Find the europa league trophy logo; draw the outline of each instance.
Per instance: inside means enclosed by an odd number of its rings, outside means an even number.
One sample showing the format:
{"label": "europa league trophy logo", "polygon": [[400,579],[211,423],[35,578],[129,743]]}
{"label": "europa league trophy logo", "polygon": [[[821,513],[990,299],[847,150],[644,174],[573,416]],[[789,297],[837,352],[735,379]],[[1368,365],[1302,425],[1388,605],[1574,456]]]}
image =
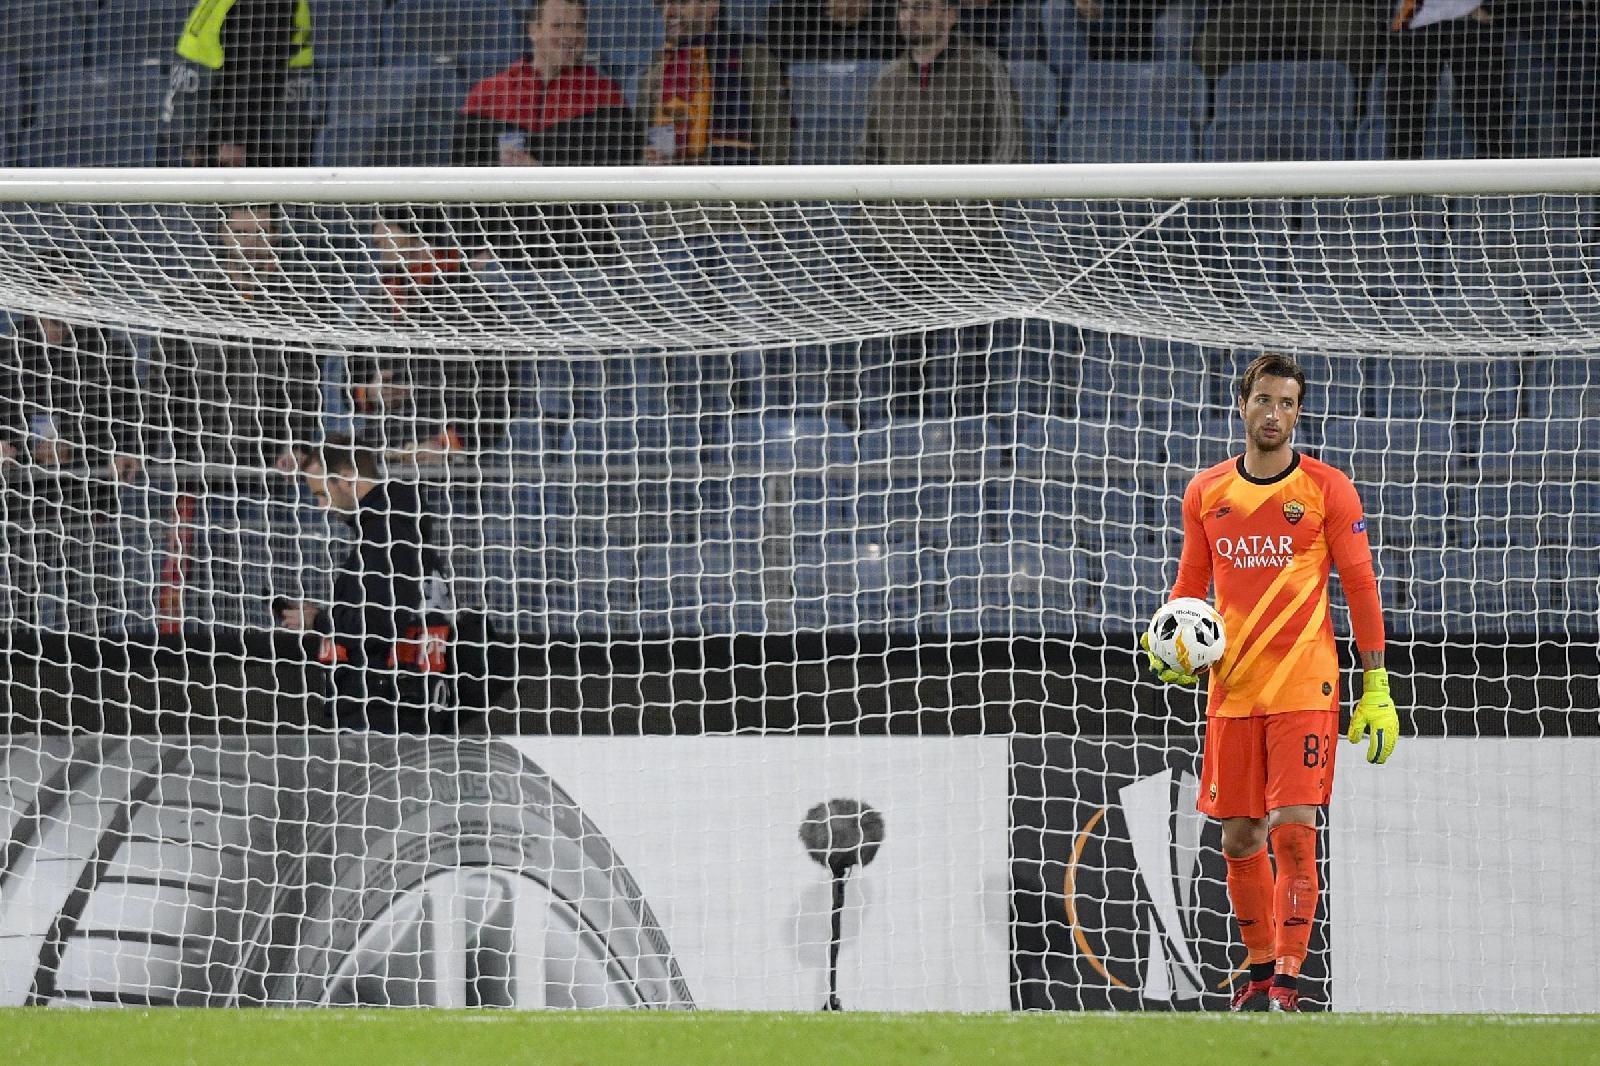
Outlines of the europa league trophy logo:
{"label": "europa league trophy logo", "polygon": [[832,879],[831,930],[828,956],[828,998],[822,1009],[832,1011],[842,1010],[837,991],[838,958],[842,933],[842,923],[846,886],[851,871],[872,861],[882,843],[884,835],[884,818],[877,810],[856,800],[834,799],[808,809],[799,833],[801,841],[811,858],[829,870]]}

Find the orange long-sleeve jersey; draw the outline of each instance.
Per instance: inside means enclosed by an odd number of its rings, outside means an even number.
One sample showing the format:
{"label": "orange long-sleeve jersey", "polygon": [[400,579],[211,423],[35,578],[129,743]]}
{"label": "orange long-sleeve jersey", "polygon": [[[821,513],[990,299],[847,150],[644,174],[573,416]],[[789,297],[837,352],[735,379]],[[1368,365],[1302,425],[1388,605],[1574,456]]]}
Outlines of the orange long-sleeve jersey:
{"label": "orange long-sleeve jersey", "polygon": [[1328,580],[1331,566],[1337,565],[1360,651],[1382,650],[1384,626],[1361,501],[1351,479],[1330,465],[1296,453],[1287,471],[1267,480],[1246,475],[1242,458],[1231,459],[1201,472],[1189,484],[1183,500],[1184,542],[1173,597],[1206,597],[1214,580],[1216,606],[1225,623],[1228,650],[1210,673],[1208,715],[1234,718],[1339,706],[1339,669],[1332,627]]}

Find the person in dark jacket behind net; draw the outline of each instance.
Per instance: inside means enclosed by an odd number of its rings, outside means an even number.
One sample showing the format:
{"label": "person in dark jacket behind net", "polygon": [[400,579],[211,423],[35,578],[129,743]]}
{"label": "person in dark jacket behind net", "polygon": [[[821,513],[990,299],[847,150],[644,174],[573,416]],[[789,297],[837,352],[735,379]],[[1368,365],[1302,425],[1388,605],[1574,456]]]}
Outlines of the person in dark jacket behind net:
{"label": "person in dark jacket behind net", "polygon": [[82,327],[50,318],[23,318],[0,350],[0,457],[40,469],[56,470],[82,468],[88,477],[110,486],[136,478],[150,449],[148,400],[137,373],[138,356],[122,335],[102,328]]}
{"label": "person in dark jacket behind net", "polygon": [[[588,24],[587,0],[531,0],[524,10],[529,49],[507,69],[482,80],[470,90],[457,119],[453,158],[458,166],[606,166],[638,163],[643,132],[618,83],[587,62]],[[570,204],[475,209],[475,216],[457,223],[466,233],[482,232],[475,252],[487,250],[509,267],[556,265],[573,257],[603,254],[609,246],[606,209],[602,205]]]}
{"label": "person in dark jacket behind net", "polygon": [[314,97],[311,0],[197,0],[177,42],[168,95],[161,113],[171,151],[189,165],[252,166],[304,166],[310,162],[313,131],[311,104]]}
{"label": "person in dark jacket behind net", "polygon": [[328,604],[280,602],[276,607],[280,623],[289,629],[315,632],[322,636],[319,658],[328,671],[331,716],[337,728],[393,733],[453,732],[456,703],[450,661],[454,613],[445,560],[416,485],[386,479],[375,452],[339,443],[326,443],[308,454],[301,471],[317,502],[355,527],[355,540],[335,571]]}

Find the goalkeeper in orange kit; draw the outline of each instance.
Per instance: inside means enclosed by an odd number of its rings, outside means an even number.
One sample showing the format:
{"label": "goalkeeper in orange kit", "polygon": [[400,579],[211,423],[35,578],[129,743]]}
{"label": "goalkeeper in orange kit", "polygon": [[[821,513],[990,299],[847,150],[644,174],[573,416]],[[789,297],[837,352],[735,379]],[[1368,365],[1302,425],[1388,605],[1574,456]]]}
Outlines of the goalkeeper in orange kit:
{"label": "goalkeeper in orange kit", "polygon": [[[1251,363],[1240,382],[1239,401],[1246,437],[1244,454],[1197,474],[1183,499],[1184,541],[1173,597],[1205,597],[1213,582],[1228,641],[1224,657],[1210,672],[1199,811],[1221,820],[1228,889],[1247,954],[1249,979],[1233,996],[1231,1010],[1298,1010],[1298,979],[1318,901],[1317,815],[1330,799],[1339,711],[1339,669],[1332,628],[1328,579],[1332,565],[1339,570],[1364,671],[1363,691],[1350,720],[1348,740],[1369,737],[1368,762],[1383,763],[1393,751],[1400,727],[1383,664],[1384,628],[1362,505],[1347,475],[1295,450],[1289,442],[1305,396],[1304,373],[1290,358],[1269,353]],[[1150,668],[1162,681],[1193,685],[1199,678],[1177,672],[1150,653]]]}

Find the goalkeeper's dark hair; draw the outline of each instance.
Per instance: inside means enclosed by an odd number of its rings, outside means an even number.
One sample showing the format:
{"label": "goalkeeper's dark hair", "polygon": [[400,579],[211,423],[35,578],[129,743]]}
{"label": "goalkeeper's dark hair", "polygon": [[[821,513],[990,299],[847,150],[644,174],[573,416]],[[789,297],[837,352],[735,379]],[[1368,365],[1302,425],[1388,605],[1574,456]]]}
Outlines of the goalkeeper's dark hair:
{"label": "goalkeeper's dark hair", "polygon": [[1282,377],[1294,380],[1299,386],[1299,406],[1303,409],[1307,400],[1307,386],[1303,370],[1292,358],[1284,354],[1267,352],[1260,355],[1247,366],[1239,382],[1238,397],[1241,401],[1248,399],[1258,380],[1264,376]]}
{"label": "goalkeeper's dark hair", "polygon": [[372,449],[355,445],[346,438],[331,437],[321,444],[311,447],[302,462],[302,469],[318,468],[325,474],[354,475],[367,480],[378,480],[382,474],[378,454]]}

